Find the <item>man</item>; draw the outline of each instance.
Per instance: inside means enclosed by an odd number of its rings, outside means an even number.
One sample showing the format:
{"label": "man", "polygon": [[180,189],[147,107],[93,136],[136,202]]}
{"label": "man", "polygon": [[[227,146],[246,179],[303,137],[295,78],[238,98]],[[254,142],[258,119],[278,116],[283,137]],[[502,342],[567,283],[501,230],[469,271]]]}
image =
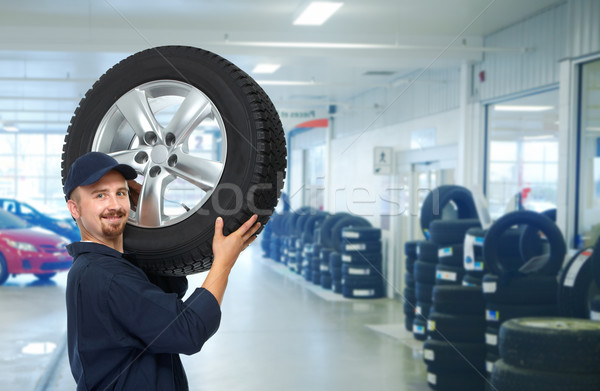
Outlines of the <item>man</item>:
{"label": "man", "polygon": [[187,286],[186,277],[150,279],[136,264],[134,254],[123,254],[123,233],[129,214],[130,207],[128,183],[138,176],[132,167],[118,163],[114,158],[100,152],[90,152],[77,159],[71,167],[64,184],[64,189],[67,205],[81,232],[82,240],[69,245],[68,250],[75,260],[68,276],[66,295],[68,320],[68,347],[71,370],[79,390],[187,390],[189,386],[178,354],[195,354],[218,329],[221,315],[220,308],[230,272],[242,250],[252,243],[259,226],[256,214],[229,236],[223,236],[223,221],[219,217],[216,222],[213,243],[214,262],[201,288],[196,289],[185,302],[181,300]]}

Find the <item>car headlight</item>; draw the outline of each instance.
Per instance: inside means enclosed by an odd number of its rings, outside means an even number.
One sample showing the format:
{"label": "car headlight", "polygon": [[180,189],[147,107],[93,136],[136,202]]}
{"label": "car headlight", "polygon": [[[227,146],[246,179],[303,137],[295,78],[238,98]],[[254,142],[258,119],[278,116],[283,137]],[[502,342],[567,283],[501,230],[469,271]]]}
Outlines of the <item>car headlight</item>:
{"label": "car headlight", "polygon": [[18,250],[25,251],[33,252],[37,252],[36,248],[33,244],[25,242],[20,242],[9,239],[5,239],[6,243],[10,246]]}

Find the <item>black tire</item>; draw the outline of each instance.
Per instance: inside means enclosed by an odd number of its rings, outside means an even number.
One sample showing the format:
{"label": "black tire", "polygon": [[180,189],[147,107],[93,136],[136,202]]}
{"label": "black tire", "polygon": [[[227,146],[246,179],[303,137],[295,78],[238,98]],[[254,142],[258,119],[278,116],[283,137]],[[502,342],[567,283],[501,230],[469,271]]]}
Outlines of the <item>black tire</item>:
{"label": "black tire", "polygon": [[314,239],[314,233],[316,228],[322,224],[325,219],[330,215],[325,212],[317,212],[316,214],[308,217],[305,222],[304,229],[304,233]]}
{"label": "black tire", "polygon": [[435,284],[421,283],[423,282],[416,281],[415,286],[415,294],[417,301],[428,302],[432,302],[432,292],[434,285]]}
{"label": "black tire", "polygon": [[383,280],[379,277],[342,277],[342,295],[347,298],[373,299],[383,297],[384,293]]}
{"label": "black tire", "polygon": [[9,273],[6,260],[5,260],[4,256],[0,253],[0,285],[3,285],[9,277]]}
{"label": "black tire", "polygon": [[438,246],[430,241],[419,241],[417,249],[417,260],[429,263],[434,263],[434,264],[438,262]]}
{"label": "black tire", "polygon": [[457,244],[450,246],[444,247],[440,247],[438,251],[438,262],[441,264],[455,267],[459,267],[464,268],[464,257],[463,244]]}
{"label": "black tire", "polygon": [[559,316],[588,319],[590,314],[591,303],[594,297],[600,292],[592,274],[592,249],[582,249],[573,256],[561,271],[559,275],[558,292],[558,304]]}
{"label": "black tire", "polygon": [[483,276],[481,272],[478,272],[466,271],[464,276],[463,278],[462,285],[464,286],[475,287],[480,287],[481,290],[481,288],[483,280]]}
{"label": "black tire", "polygon": [[438,264],[436,267],[435,285],[461,285],[465,272],[463,266],[455,267],[442,264]]}
{"label": "black tire", "polygon": [[[284,133],[275,107],[260,86],[239,68],[217,55],[197,48],[174,46],[166,46],[144,50],[125,59],[106,72],[85,95],[71,120],[64,143],[61,166],[63,183],[72,164],[78,157],[93,150],[114,154],[120,162],[133,165],[136,170],[144,175],[144,184],[138,209],[150,204],[146,212],[135,212],[126,227],[124,238],[125,251],[135,251],[140,265],[146,271],[168,275],[186,275],[207,270],[212,266],[212,242],[215,218],[222,214],[225,222],[224,231],[228,235],[256,212],[263,227],[268,221],[280,197],[286,166],[286,146]],[[143,117],[140,107],[150,105],[145,92],[165,90],[165,85],[173,91],[182,90],[189,91],[187,96],[201,96],[211,110],[211,114],[226,132],[226,153],[209,186],[204,188],[206,195],[171,220],[163,220],[162,209],[164,197],[145,197],[145,190],[152,191],[153,185],[145,186],[153,175],[163,178],[157,169],[178,176],[185,172],[187,160],[192,165],[198,164],[196,158],[186,153],[183,146],[191,132],[183,132],[179,140],[174,133],[162,134],[162,126],[150,126],[160,134],[142,130],[143,126],[134,126],[140,132],[137,138],[131,128],[122,127],[128,119]],[[152,145],[160,146],[171,157],[154,161],[141,149],[149,151]],[[140,144],[137,161],[133,152],[126,152],[136,139]],[[126,114],[117,119],[117,104],[121,107],[130,107]],[[111,142],[110,138],[109,129],[119,134]],[[187,125],[182,122],[175,134]],[[159,122],[153,117],[148,123]],[[197,110],[193,114],[199,117],[201,113]]]}
{"label": "black tire", "polygon": [[345,240],[353,242],[364,242],[379,241],[381,238],[381,230],[377,228],[371,227],[344,227],[341,232],[341,237]]}
{"label": "black tire", "polygon": [[413,332],[413,336],[416,340],[423,341],[427,339],[427,322],[425,318],[421,316],[415,316],[413,322],[413,326],[412,330]]}
{"label": "black tire", "polygon": [[491,376],[491,382],[493,389],[500,391],[538,391],[542,390],[547,391],[596,391],[600,389],[600,374],[596,373],[592,374],[574,374],[546,371],[537,371],[516,367],[508,364],[502,359],[495,362]]}
{"label": "black tire", "polygon": [[414,287],[415,281],[412,272],[406,272],[404,274],[404,281],[406,286],[409,287]]}
{"label": "black tire", "polygon": [[465,236],[467,231],[472,228],[477,228],[481,226],[479,219],[464,219],[462,220],[433,220],[429,229],[430,239],[432,243],[434,243],[440,247],[444,247],[464,243]]}
{"label": "black tire", "polygon": [[495,354],[487,352],[485,359],[485,366],[488,377],[490,376],[493,371],[493,368],[495,364],[500,358],[498,354],[497,353]]}
{"label": "black tire", "polygon": [[330,290],[331,290],[332,284],[332,278],[330,273],[321,273],[320,280],[320,285],[323,289]]}
{"label": "black tire", "polygon": [[413,273],[414,268],[414,264],[416,261],[416,259],[408,257],[405,258],[405,263],[404,265],[407,272]]}
{"label": "black tire", "polygon": [[515,305],[501,304],[486,302],[485,317],[490,327],[496,327],[511,319],[525,317],[556,317],[558,312],[557,305],[531,305],[527,306],[521,305]]}
{"label": "black tire", "polygon": [[597,286],[600,287],[600,237],[599,237],[596,242],[594,246],[594,251],[592,257],[592,268],[593,276]]}
{"label": "black tire", "polygon": [[532,306],[537,305],[555,305],[557,301],[557,295],[558,283],[556,277],[540,275],[514,276],[513,278],[506,278],[502,279],[495,275],[491,274],[486,274],[483,278],[482,287],[485,301],[501,304],[522,305]]}
{"label": "black tire", "polygon": [[416,259],[417,257],[417,249],[418,243],[421,241],[406,241],[404,245],[404,252],[407,257],[412,259]]}
{"label": "black tire", "polygon": [[596,295],[593,299],[590,306],[590,319],[594,321],[600,321],[600,295]]}
{"label": "black tire", "polygon": [[352,253],[345,253],[341,254],[341,260],[343,264],[359,267],[372,267],[381,270],[382,262],[382,256],[381,252],[373,253],[362,253],[354,252]]}
{"label": "black tire", "polygon": [[465,371],[466,372],[476,372],[474,371],[484,372],[486,351],[484,345],[477,343],[449,343],[444,341],[432,340],[425,340],[423,347],[423,352],[424,360],[429,369]]}
{"label": "black tire", "polygon": [[413,275],[416,283],[424,283],[433,285],[436,281],[436,264],[426,263],[421,261],[417,261],[414,265],[414,270]]}
{"label": "black tire", "polygon": [[349,241],[343,240],[340,246],[340,251],[344,253],[351,253],[355,252],[362,253],[376,253],[381,252],[382,248],[382,242],[377,240],[375,241],[363,242]]}
{"label": "black tire", "polygon": [[338,294],[342,294],[342,290],[343,288],[341,280],[341,278],[339,279],[332,279],[332,286],[331,290],[335,293]]}
{"label": "black tire", "polygon": [[428,368],[427,375],[427,381],[430,388],[436,391],[479,391],[483,390],[485,382],[483,375],[473,370],[467,371],[443,370],[435,368]]}
{"label": "black tire", "polygon": [[454,315],[474,315],[481,316],[485,308],[485,304],[483,299],[483,295],[480,288],[476,287],[467,287],[459,285],[435,285],[432,292],[433,306],[435,312]]}
{"label": "black tire", "polygon": [[370,266],[360,266],[362,267],[348,265],[343,263],[341,267],[343,277],[344,276],[355,277],[359,277],[368,276],[377,277],[381,278],[382,277],[380,269],[375,268]]}
{"label": "black tire", "polygon": [[412,332],[413,328],[414,316],[412,316],[406,315],[404,319],[405,330],[409,332]]}
{"label": "black tire", "polygon": [[460,315],[462,316],[444,314],[433,311],[428,315],[427,329],[428,335],[431,339],[455,342],[474,343],[479,343],[483,345],[486,326],[484,318],[479,315]]}
{"label": "black tire", "polygon": [[443,185],[432,190],[427,196],[422,204],[420,216],[420,222],[421,228],[426,238],[428,238],[428,232],[431,222],[435,220],[441,219],[442,215],[441,213],[444,207],[451,202],[456,205],[459,219],[469,219],[478,218],[477,211],[473,200],[472,193],[464,187],[452,185]]}
{"label": "black tire", "polygon": [[516,211],[507,214],[501,217],[491,226],[486,234],[484,241],[484,258],[486,263],[486,267],[494,274],[501,276],[513,274],[517,273],[525,265],[520,265],[518,269],[503,262],[499,255],[499,248],[501,235],[515,225],[525,224],[530,225],[543,232],[550,244],[550,251],[549,256],[540,268],[534,273],[548,275],[556,275],[562,265],[566,251],[566,245],[561,232],[556,225],[547,217],[535,212],[529,211]]}
{"label": "black tire", "polygon": [[494,355],[499,356],[499,348],[498,344],[499,340],[499,328],[491,327],[487,327],[485,333],[485,341],[487,352]]}
{"label": "black tire", "polygon": [[501,326],[499,334],[499,347],[500,355],[506,363],[528,369],[567,373],[595,373],[600,374],[600,324],[588,320],[568,318],[520,318],[507,321]]}
{"label": "black tire", "polygon": [[342,265],[341,259],[341,255],[337,252],[331,252],[329,255],[329,263],[330,269],[334,269],[339,268],[341,269]]}
{"label": "black tire", "polygon": [[347,213],[340,212],[329,216],[324,220],[320,226],[320,244],[325,248],[334,248],[332,241],[332,229],[337,222],[342,219],[346,217],[350,217],[351,215]]}
{"label": "black tire", "polygon": [[429,302],[416,301],[416,305],[414,308],[414,316],[418,315],[427,318],[431,312],[432,304],[433,303]]}
{"label": "black tire", "polygon": [[[527,225],[522,230],[519,241],[520,253],[521,258],[526,262],[533,257],[542,255],[547,244],[547,240],[543,239],[538,235],[538,231],[534,227]],[[550,209],[540,213],[549,218],[551,221],[556,222],[556,209]]]}
{"label": "black tire", "polygon": [[343,246],[349,241],[342,238],[341,234],[343,229],[349,227],[371,227],[371,223],[367,220],[361,217],[357,216],[348,216],[337,221],[337,222],[331,229],[331,241],[333,248],[340,252],[344,251]]}

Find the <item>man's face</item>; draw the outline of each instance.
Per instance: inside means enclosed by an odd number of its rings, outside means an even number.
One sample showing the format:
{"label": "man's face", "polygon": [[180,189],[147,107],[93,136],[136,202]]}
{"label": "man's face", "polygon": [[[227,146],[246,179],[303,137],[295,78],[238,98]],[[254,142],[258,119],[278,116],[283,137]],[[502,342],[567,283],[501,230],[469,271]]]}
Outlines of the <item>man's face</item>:
{"label": "man's face", "polygon": [[80,229],[82,233],[82,240],[89,240],[103,242],[113,240],[119,238],[123,233],[129,214],[130,207],[127,184],[122,174],[116,171],[110,171],[94,184],[79,187],[74,191],[72,198],[77,205],[76,212],[80,216],[73,216],[80,221]]}

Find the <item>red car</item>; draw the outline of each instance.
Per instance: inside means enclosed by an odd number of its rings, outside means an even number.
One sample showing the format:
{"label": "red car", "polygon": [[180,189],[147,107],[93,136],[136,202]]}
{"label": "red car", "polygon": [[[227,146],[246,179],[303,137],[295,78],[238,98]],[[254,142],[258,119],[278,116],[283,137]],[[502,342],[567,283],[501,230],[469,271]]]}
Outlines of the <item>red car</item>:
{"label": "red car", "polygon": [[44,229],[29,226],[27,222],[5,211],[0,209],[0,285],[4,283],[10,275],[23,274],[34,274],[37,278],[45,280],[52,278],[59,271],[68,270],[72,264],[72,258],[66,250],[67,241],[60,236]]}

